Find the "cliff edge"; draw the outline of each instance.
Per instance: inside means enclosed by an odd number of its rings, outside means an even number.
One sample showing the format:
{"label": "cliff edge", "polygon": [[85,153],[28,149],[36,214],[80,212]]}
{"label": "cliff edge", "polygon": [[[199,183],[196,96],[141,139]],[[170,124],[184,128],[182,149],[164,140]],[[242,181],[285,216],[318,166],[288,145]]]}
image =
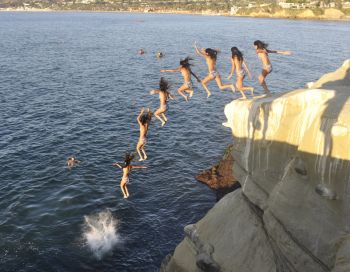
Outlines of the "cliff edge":
{"label": "cliff edge", "polygon": [[350,60],[346,60],[339,69],[322,77],[307,89],[301,89],[269,96],[256,97],[251,100],[236,100],[225,106],[225,114],[228,120],[224,125],[232,129],[233,139],[234,172],[243,187],[222,198],[198,223],[185,227],[185,238],[177,247],[173,255],[166,258],[161,267],[161,271],[236,271],[240,272],[301,271],[331,271],[335,272],[350,271],[350,98]]}

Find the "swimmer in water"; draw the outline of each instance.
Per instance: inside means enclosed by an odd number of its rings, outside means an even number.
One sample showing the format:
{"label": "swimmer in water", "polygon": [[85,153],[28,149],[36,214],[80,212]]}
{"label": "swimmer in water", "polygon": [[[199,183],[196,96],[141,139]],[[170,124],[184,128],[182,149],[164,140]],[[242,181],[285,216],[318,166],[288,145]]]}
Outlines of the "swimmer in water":
{"label": "swimmer in water", "polygon": [[170,87],[168,82],[162,77],[160,80],[159,85],[159,89],[157,89],[150,91],[151,95],[155,94],[159,94],[160,103],[160,107],[154,112],[155,117],[161,121],[161,125],[164,126],[168,120],[165,115],[165,113],[167,110],[167,103],[169,99],[174,99],[172,95],[168,92],[169,87]]}
{"label": "swimmer in water", "polygon": [[[168,72],[172,73],[175,72],[179,72],[182,74],[184,81],[183,85],[178,89],[178,93],[187,101],[192,97],[193,93],[193,88],[192,84],[191,75],[192,75],[196,78],[198,82],[202,82],[201,81],[191,70],[190,66],[192,65],[190,62],[192,59],[188,57],[180,61],[180,67],[173,69],[162,70],[159,72]],[[188,96],[184,94],[184,92],[188,93]]]}
{"label": "swimmer in water", "polygon": [[208,99],[211,95],[211,93],[207,87],[207,83],[215,79],[216,82],[220,90],[229,89],[230,89],[234,92],[235,92],[235,88],[233,84],[227,84],[223,85],[222,82],[221,77],[217,70],[216,69],[216,65],[217,55],[219,51],[220,50],[208,48],[204,49],[205,48],[199,49],[197,46],[196,41],[194,45],[197,54],[205,58],[208,68],[208,75],[201,81],[202,87],[206,90]]}
{"label": "swimmer in water", "polygon": [[71,157],[69,157],[66,162],[68,168],[71,169],[77,164],[81,162],[79,161],[73,156]]}
{"label": "swimmer in water", "polygon": [[138,55],[143,55],[145,53],[144,49],[141,48],[138,53],[140,54]]}
{"label": "swimmer in water", "polygon": [[163,57],[164,56],[162,52],[157,52],[156,57],[159,59]]}
{"label": "swimmer in water", "polygon": [[252,87],[247,87],[243,86],[243,81],[247,73],[249,78],[251,81],[252,77],[251,74],[241,52],[237,47],[232,47],[231,49],[232,55],[231,62],[232,66],[230,74],[227,79],[231,79],[234,73],[235,70],[236,72],[236,87],[241,93],[244,99],[245,98],[246,98],[244,91],[251,91],[252,95],[253,95],[254,88]]}
{"label": "swimmer in water", "polygon": [[120,183],[120,187],[122,191],[124,198],[128,198],[129,197],[129,193],[127,188],[127,184],[129,181],[129,176],[131,169],[135,169],[148,168],[144,166],[141,166],[131,165],[131,161],[133,160],[134,156],[132,153],[131,155],[128,151],[125,156],[124,164],[117,163],[113,163],[113,166],[116,166],[122,169],[123,171],[123,176]]}
{"label": "swimmer in water", "polygon": [[[142,161],[147,159],[147,156],[144,148],[146,144],[147,140],[147,134],[150,122],[151,122],[152,117],[152,113],[148,108],[148,112],[146,113],[144,113],[144,108],[142,108],[140,113],[137,118],[138,123],[140,127],[140,135],[139,140],[136,147],[138,154],[140,158],[139,161]],[[141,151],[143,153],[143,157],[141,153]]]}
{"label": "swimmer in water", "polygon": [[272,72],[272,66],[268,55],[269,53],[273,53],[285,55],[290,55],[293,53],[290,51],[270,50],[268,48],[267,50],[268,44],[263,42],[259,40],[255,40],[257,41],[254,41],[254,46],[256,50],[256,52],[262,63],[262,71],[260,75],[259,76],[259,83],[263,86],[265,94],[271,93],[270,92],[265,81],[266,76]]}

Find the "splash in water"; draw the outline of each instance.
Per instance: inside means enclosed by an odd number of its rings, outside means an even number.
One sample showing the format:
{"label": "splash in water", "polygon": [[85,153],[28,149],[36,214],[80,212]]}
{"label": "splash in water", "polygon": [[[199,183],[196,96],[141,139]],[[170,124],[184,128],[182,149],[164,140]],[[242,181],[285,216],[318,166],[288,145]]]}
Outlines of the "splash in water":
{"label": "splash in water", "polygon": [[85,227],[84,238],[94,255],[97,259],[101,259],[104,255],[112,250],[117,243],[119,238],[117,232],[118,220],[113,218],[112,213],[108,210],[99,213],[95,215],[88,216],[84,216],[85,222]]}

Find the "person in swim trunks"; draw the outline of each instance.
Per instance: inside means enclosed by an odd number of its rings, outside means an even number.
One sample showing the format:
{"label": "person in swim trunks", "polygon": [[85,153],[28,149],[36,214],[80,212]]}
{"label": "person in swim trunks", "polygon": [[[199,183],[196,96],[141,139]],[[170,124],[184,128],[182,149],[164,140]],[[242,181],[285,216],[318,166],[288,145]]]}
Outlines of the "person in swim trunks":
{"label": "person in swim trunks", "polygon": [[[191,75],[192,75],[196,78],[198,82],[201,82],[199,78],[192,72],[190,66],[192,65],[190,62],[192,59],[188,57],[180,61],[180,67],[179,67],[175,69],[169,69],[159,71],[161,72],[168,72],[172,73],[175,72],[179,72],[182,74],[184,81],[183,85],[178,89],[178,93],[187,101],[192,97],[193,93],[193,87],[191,79]],[[188,95],[184,94],[188,92]]]}
{"label": "person in swim trunks", "polygon": [[[140,158],[139,161],[142,161],[147,159],[147,156],[144,148],[146,144],[147,140],[147,136],[149,125],[151,121],[152,117],[152,113],[148,108],[148,112],[146,113],[144,113],[144,108],[142,108],[140,113],[137,118],[138,123],[140,128],[140,135],[139,140],[136,147],[138,154]],[[143,157],[141,153],[141,151],[143,153]]]}
{"label": "person in swim trunks", "polygon": [[230,89],[234,92],[235,92],[235,88],[233,84],[227,84],[223,85],[220,75],[216,69],[216,66],[217,54],[220,50],[208,48],[204,49],[205,48],[199,49],[197,46],[196,41],[194,45],[197,54],[205,58],[208,68],[208,75],[201,81],[202,87],[206,90],[207,94],[207,98],[209,98],[211,94],[207,86],[207,83],[215,79],[216,82],[220,90],[229,89]]}
{"label": "person in swim trunks", "polygon": [[260,75],[259,76],[259,83],[263,86],[264,90],[265,95],[266,94],[270,93],[265,80],[267,75],[271,73],[272,71],[272,67],[268,54],[270,53],[274,53],[284,55],[290,55],[293,53],[290,51],[270,50],[268,48],[267,50],[268,44],[263,42],[259,40],[255,40],[257,41],[254,41],[254,46],[256,50],[256,52],[262,63],[262,71]]}
{"label": "person in swim trunks", "polygon": [[150,91],[151,95],[155,94],[159,94],[160,103],[160,107],[154,112],[155,117],[161,121],[161,126],[164,126],[168,120],[165,115],[165,113],[167,110],[167,103],[169,99],[174,99],[172,95],[168,92],[168,90],[170,86],[168,82],[162,77],[160,80],[159,85],[159,89],[157,89]]}
{"label": "person in swim trunks", "polygon": [[232,47],[231,50],[232,55],[231,62],[232,66],[230,74],[227,79],[231,79],[234,73],[235,70],[236,72],[236,87],[241,93],[244,99],[245,98],[246,98],[244,91],[251,91],[253,96],[254,87],[247,87],[243,86],[243,81],[245,77],[246,73],[247,73],[250,80],[252,79],[251,74],[240,50],[236,47]]}
{"label": "person in swim trunks", "polygon": [[133,169],[148,168],[144,166],[131,165],[131,161],[133,160],[134,156],[134,154],[132,154],[129,152],[127,152],[125,156],[124,164],[117,163],[113,163],[113,166],[116,166],[122,169],[123,173],[123,175],[120,183],[120,187],[122,191],[124,199],[129,197],[129,193],[127,187],[127,185],[129,181],[129,176],[131,169]]}

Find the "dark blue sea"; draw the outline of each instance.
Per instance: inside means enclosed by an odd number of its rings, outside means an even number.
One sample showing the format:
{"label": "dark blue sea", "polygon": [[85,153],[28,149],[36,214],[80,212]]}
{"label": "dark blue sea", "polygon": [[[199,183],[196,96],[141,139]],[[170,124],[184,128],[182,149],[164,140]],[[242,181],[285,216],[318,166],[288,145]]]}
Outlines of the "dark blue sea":
{"label": "dark blue sea", "polygon": [[[271,49],[292,50],[293,56],[270,55],[274,70],[267,80],[272,91],[281,93],[301,86],[340,66],[350,53],[350,24],[346,22],[318,21],[304,21],[173,15],[100,13],[0,13],[0,271],[158,271],[163,258],[174,250],[184,236],[183,227],[200,219],[216,202],[216,194],[205,186],[195,181],[194,176],[201,170],[208,168],[219,160],[231,139],[230,131],[220,124],[226,120],[223,113],[224,105],[240,96],[229,91],[221,92],[213,82],[208,85],[214,95],[207,99],[204,90],[196,83],[194,97],[187,104],[179,95],[169,104],[168,123],[162,129],[157,119],[152,122],[146,149],[150,159],[143,163],[148,169],[134,170],[130,178],[129,190],[131,195],[127,200],[123,199],[119,186],[121,171],[111,165],[114,161],[122,161],[125,151],[135,149],[139,132],[136,118],[141,107],[157,108],[159,102],[158,97],[149,95],[149,91],[157,87],[162,75],[171,81],[173,94],[182,83],[181,74],[159,74],[160,69],[177,68],[180,59],[189,56],[194,58],[193,71],[203,78],[207,72],[204,60],[194,54],[193,44],[195,40],[203,47],[214,47],[222,50],[218,58],[218,68],[225,82],[230,68],[230,47],[237,46],[242,50],[254,76],[254,80],[245,84],[257,87],[257,93],[262,91],[256,81],[261,67],[252,45],[254,40],[260,39],[269,43]],[[70,171],[65,166],[66,159],[73,155],[83,162]],[[164,57],[159,60],[155,58],[156,51],[163,51]],[[147,52],[141,56],[136,53],[141,47]]]}

